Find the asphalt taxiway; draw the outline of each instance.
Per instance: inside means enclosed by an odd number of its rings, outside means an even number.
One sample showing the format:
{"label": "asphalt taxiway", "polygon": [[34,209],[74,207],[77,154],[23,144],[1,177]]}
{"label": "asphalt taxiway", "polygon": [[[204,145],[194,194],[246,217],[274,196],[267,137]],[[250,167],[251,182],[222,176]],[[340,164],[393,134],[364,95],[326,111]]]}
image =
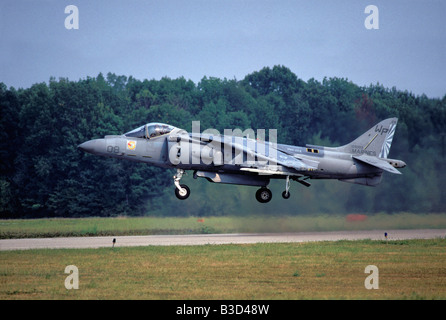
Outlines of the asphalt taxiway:
{"label": "asphalt taxiway", "polygon": [[227,234],[207,234],[185,235],[159,235],[137,236],[124,236],[88,237],[44,238],[22,239],[8,239],[0,240],[0,250],[54,249],[85,248],[118,247],[147,246],[192,245],[248,244],[257,243],[283,243],[317,241],[358,240],[366,239],[377,240],[397,240],[442,238],[446,237],[446,229],[413,229],[409,230],[382,230],[348,231],[312,232],[286,233],[249,233]]}

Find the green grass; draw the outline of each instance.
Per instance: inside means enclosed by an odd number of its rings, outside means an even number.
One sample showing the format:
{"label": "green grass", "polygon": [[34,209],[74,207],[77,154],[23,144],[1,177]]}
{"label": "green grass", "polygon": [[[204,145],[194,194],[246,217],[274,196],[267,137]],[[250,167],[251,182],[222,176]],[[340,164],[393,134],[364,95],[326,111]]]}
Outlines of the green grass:
{"label": "green grass", "polygon": [[49,237],[88,236],[131,235],[162,234],[171,234],[208,233],[212,230],[210,226],[197,222],[197,218],[193,217],[181,218],[176,218],[136,217],[137,218],[125,217],[119,217],[115,218],[61,218],[10,220],[0,220],[0,238],[23,238],[30,237],[34,238]]}
{"label": "green grass", "polygon": [[164,218],[158,217],[146,217],[88,218],[81,218],[71,219],[67,218],[45,219],[0,220],[0,239],[13,238],[56,237],[79,236],[111,236],[134,235],[167,234],[231,233],[242,232],[295,232],[318,231],[359,230],[384,229],[408,229],[431,228],[446,228],[446,214],[422,214],[401,213],[392,215],[384,214],[369,215],[365,221],[348,221],[345,215],[325,215],[273,216],[258,215],[260,216],[238,217],[231,216],[199,218],[195,217],[168,217]]}
{"label": "green grass", "polygon": [[[180,246],[156,246],[124,248],[0,251],[0,300],[21,299],[262,299],[446,299],[446,239],[431,239],[433,240],[377,241],[372,240],[276,244]],[[79,290],[67,290],[63,284],[67,275],[64,271],[67,265],[76,265],[79,271]],[[367,290],[363,284],[367,276],[364,271],[369,264],[379,267],[379,289]]]}

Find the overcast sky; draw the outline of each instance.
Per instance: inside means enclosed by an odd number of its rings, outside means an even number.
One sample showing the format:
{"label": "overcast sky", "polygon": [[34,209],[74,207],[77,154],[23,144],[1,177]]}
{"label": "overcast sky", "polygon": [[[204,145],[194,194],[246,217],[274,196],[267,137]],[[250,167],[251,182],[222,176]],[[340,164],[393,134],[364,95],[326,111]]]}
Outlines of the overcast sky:
{"label": "overcast sky", "polygon": [[[388,88],[394,87],[420,95],[424,93],[429,97],[443,97],[446,93],[446,0],[344,0],[340,1],[296,0],[118,0],[89,0],[85,1],[71,0],[0,0],[0,81],[9,86],[26,88],[37,82],[48,82],[50,77],[67,77],[74,81],[111,72],[140,79],[159,79],[164,76],[175,78],[183,76],[197,83],[205,76],[241,80],[248,74],[267,66],[284,65],[306,82],[311,78],[321,81],[325,77],[344,77],[361,86],[379,83]],[[363,23],[369,15],[363,11],[369,4],[378,7],[379,29],[367,29]],[[70,14],[64,12],[67,5],[75,5],[79,11],[79,29],[67,29],[64,22]]]}

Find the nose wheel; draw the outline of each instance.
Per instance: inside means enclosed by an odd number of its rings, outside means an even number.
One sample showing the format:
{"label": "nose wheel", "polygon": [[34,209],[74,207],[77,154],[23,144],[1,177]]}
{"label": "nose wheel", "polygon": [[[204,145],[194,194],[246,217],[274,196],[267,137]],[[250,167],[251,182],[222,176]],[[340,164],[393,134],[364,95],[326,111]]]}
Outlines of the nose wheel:
{"label": "nose wheel", "polygon": [[184,200],[188,198],[190,194],[190,190],[188,186],[183,184],[180,185],[181,189],[181,190],[177,188],[175,190],[175,194],[178,199],[183,200]]}
{"label": "nose wheel", "polygon": [[190,190],[188,186],[183,184],[180,185],[180,181],[184,173],[184,170],[182,169],[177,169],[177,173],[176,176],[172,177],[174,178],[174,183],[176,187],[175,192],[176,197],[181,200],[183,200],[187,199],[190,195]]}

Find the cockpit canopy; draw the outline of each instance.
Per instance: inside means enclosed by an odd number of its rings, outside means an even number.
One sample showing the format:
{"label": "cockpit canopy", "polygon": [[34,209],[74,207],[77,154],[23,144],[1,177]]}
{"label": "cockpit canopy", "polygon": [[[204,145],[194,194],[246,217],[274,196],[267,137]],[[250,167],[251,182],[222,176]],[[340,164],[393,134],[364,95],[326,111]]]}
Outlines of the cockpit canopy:
{"label": "cockpit canopy", "polygon": [[171,132],[175,127],[166,124],[160,123],[149,123],[145,125],[124,134],[128,137],[139,138],[144,138],[148,139],[167,134]]}

